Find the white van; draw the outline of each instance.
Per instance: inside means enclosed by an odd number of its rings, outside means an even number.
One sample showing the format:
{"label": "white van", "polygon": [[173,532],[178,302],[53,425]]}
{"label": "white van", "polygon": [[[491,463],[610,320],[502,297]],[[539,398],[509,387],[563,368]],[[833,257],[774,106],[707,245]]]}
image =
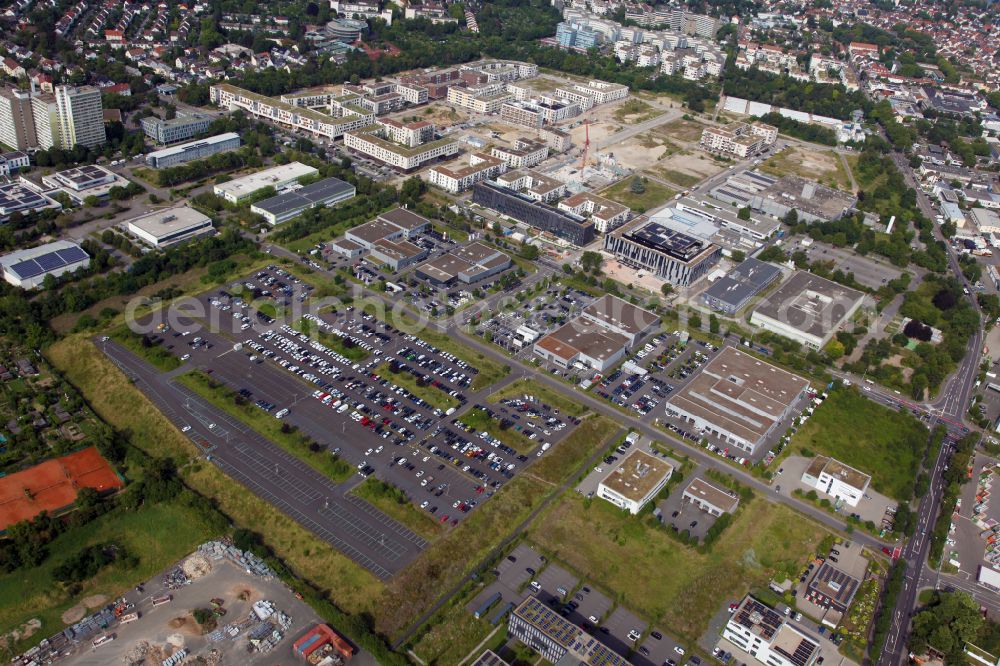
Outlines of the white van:
{"label": "white van", "polygon": [[280,419],[281,419],[288,415],[290,410],[287,408],[283,408],[275,414],[275,418]]}

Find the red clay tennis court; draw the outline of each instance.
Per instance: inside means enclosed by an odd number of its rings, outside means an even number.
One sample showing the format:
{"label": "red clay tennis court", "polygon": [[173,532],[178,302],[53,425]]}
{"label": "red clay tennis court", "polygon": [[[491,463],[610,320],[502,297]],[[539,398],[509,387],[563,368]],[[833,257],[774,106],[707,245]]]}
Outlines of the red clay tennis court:
{"label": "red clay tennis court", "polygon": [[32,518],[44,510],[55,512],[72,504],[80,488],[91,487],[102,493],[120,489],[124,484],[109,464],[103,458],[95,447],[90,447],[63,457],[47,461],[25,470],[0,478],[0,531],[19,521]]}

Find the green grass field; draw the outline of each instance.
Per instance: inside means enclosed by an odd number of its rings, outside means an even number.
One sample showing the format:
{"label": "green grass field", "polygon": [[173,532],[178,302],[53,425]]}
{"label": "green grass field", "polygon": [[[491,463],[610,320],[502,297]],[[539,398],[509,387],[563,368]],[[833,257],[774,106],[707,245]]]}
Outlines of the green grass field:
{"label": "green grass field", "polygon": [[285,423],[250,403],[237,404],[234,400],[236,392],[223,385],[217,385],[201,371],[192,371],[179,376],[176,380],[194,391],[217,407],[250,426],[257,432],[270,440],[317,471],[338,483],[350,478],[355,470],[343,460],[330,454],[324,446],[315,451],[310,448],[304,436],[296,432],[284,432],[282,428]]}
{"label": "green grass field", "polygon": [[684,188],[689,188],[700,182],[703,178],[691,174],[668,168],[657,168],[656,171],[661,177]]}
{"label": "green grass field", "polygon": [[704,554],[673,539],[663,530],[626,513],[600,499],[588,500],[569,492],[533,524],[528,538],[550,555],[562,561],[589,582],[600,586],[622,605],[693,643],[707,628],[710,619],[727,602],[736,600],[753,587],[766,584],[772,577],[794,576],[826,532],[782,505],[759,502],[753,511],[742,511],[712,550]]}
{"label": "green grass field", "polygon": [[460,405],[459,401],[436,387],[429,385],[418,385],[417,379],[409,372],[401,371],[394,373],[389,369],[389,363],[387,362],[378,366],[374,371],[381,377],[387,379],[392,383],[403,387],[426,402],[433,407],[446,411],[451,408]]}
{"label": "green grass field", "polygon": [[664,204],[676,194],[676,190],[670,188],[656,181],[646,178],[644,182],[644,192],[636,194],[631,188],[634,177],[627,177],[600,192],[600,195],[629,207],[636,212],[643,213],[657,206]]}
{"label": "green grass field", "polygon": [[351,492],[426,539],[432,540],[441,534],[442,528],[438,520],[430,514],[416,507],[405,495],[401,490],[374,477],[368,477],[364,482],[353,488]]}
{"label": "green grass field", "polygon": [[610,444],[615,431],[621,430],[621,426],[609,418],[602,415],[585,419],[562,441],[557,444],[530,468],[530,474],[550,483],[558,483],[572,474],[590,457]]}
{"label": "green grass field", "polygon": [[910,500],[918,467],[928,441],[929,433],[921,423],[907,413],[898,413],[869,400],[853,389],[844,388],[832,392],[806,423],[798,429],[792,440],[793,450],[829,455],[872,476],[872,485],[875,490],[898,500]]}
{"label": "green grass field", "polygon": [[175,369],[181,365],[181,360],[160,343],[147,346],[143,344],[144,337],[134,332],[123,325],[110,332],[110,337],[115,341],[164,372],[168,372]]}
{"label": "green grass field", "polygon": [[[145,505],[137,511],[114,510],[82,528],[72,529],[61,535],[49,545],[50,556],[41,566],[0,575],[0,633],[4,634],[31,619],[40,619],[41,626],[34,635],[14,647],[22,648],[65,628],[61,614],[89,595],[103,595],[110,599],[120,595],[141,581],[147,580],[196,548],[201,542],[221,536],[212,532],[195,510],[173,503]],[[103,568],[97,575],[81,583],[78,589],[71,590],[53,580],[52,572],[55,567],[87,546],[108,542],[118,543],[139,560],[137,566],[130,568],[114,565]]]}
{"label": "green grass field", "polygon": [[651,119],[664,113],[641,99],[632,98],[624,102],[614,111],[613,116],[616,121],[628,124],[637,124]]}

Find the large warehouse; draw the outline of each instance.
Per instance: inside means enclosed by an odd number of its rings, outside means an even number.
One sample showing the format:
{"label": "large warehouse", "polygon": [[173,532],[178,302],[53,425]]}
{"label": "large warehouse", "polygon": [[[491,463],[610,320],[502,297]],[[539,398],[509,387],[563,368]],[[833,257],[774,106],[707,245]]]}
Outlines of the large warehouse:
{"label": "large warehouse", "polygon": [[230,181],[225,182],[214,186],[214,193],[231,203],[237,204],[264,188],[271,187],[278,192],[296,183],[301,178],[314,175],[319,172],[316,168],[297,162],[285,164],[267,169]]}
{"label": "large warehouse", "polygon": [[797,271],[756,308],[751,316],[750,323],[814,349],[820,349],[826,345],[838,329],[848,321],[862,305],[866,297],[864,293],[804,271]]}
{"label": "large warehouse", "polygon": [[416,268],[416,275],[439,287],[448,287],[457,283],[471,284],[500,273],[512,265],[510,257],[501,251],[477,241],[465,246],[455,248],[446,253],[425,262]]}
{"label": "large warehouse", "polygon": [[304,187],[293,189],[251,205],[251,211],[261,215],[272,226],[288,221],[310,208],[332,205],[354,197],[356,193],[354,185],[334,177],[330,177]]}
{"label": "large warehouse", "polygon": [[46,276],[50,275],[56,277],[90,266],[90,256],[75,243],[63,239],[36,247],[19,250],[0,257],[0,267],[2,267],[4,279],[10,284],[26,289],[32,289],[41,286]]}
{"label": "large warehouse", "polygon": [[235,149],[240,147],[242,141],[237,133],[230,132],[173,146],[147,154],[145,160],[147,165],[153,168],[165,168]]}
{"label": "large warehouse", "polygon": [[163,248],[203,235],[213,233],[214,229],[211,218],[187,206],[181,206],[152,212],[128,221],[126,225],[129,232],[146,244],[156,248]]}
{"label": "large warehouse", "polygon": [[756,449],[792,412],[809,387],[807,380],[731,347],[725,347],[691,380],[669,398],[665,406],[667,415],[687,421],[697,430],[701,430],[752,454]]}

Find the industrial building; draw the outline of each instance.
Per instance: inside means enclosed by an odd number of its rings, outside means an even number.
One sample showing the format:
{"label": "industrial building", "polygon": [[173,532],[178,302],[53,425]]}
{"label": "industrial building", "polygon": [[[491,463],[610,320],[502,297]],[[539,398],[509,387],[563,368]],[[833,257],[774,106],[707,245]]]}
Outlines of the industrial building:
{"label": "industrial building", "polygon": [[579,246],[588,245],[595,237],[594,223],[587,219],[536,201],[491,181],[485,181],[473,185],[472,203],[494,210],[504,216],[536,228]]}
{"label": "industrial building", "polygon": [[673,472],[673,466],[661,458],[637,449],[630,453],[599,482],[595,495],[635,515],[664,488]]}
{"label": "industrial building", "polygon": [[738,208],[748,207],[753,210],[780,218],[795,210],[799,220],[805,222],[836,220],[853,210],[858,200],[852,195],[797,176],[788,175],[778,178],[755,171],[747,171],[729,177],[726,182],[710,190],[710,197]]}
{"label": "industrial building", "polygon": [[509,616],[507,632],[509,636],[518,640],[538,653],[549,663],[586,664],[593,666],[628,666],[629,662],[599,640],[568,620],[534,596],[529,596],[514,609]]}
{"label": "industrial building", "polygon": [[151,247],[164,248],[199,236],[215,233],[211,218],[186,205],[172,208],[151,212],[128,221],[126,225],[127,230],[137,238]]}
{"label": "industrial building", "polygon": [[708,272],[720,259],[723,250],[717,245],[700,240],[652,220],[648,220],[631,227],[624,227],[605,236],[604,248],[620,262],[641,271],[645,271],[678,286],[690,286]]}
{"label": "industrial building", "polygon": [[21,182],[0,183],[0,219],[5,222],[11,214],[17,212],[23,215],[46,209],[58,210],[62,208],[61,204],[53,199],[27,186]]}
{"label": "industrial building", "polygon": [[60,240],[31,248],[18,250],[0,257],[0,265],[5,280],[12,285],[26,289],[33,289],[41,286],[47,276],[57,277],[90,266],[90,256],[75,243],[65,240]]}
{"label": "industrial building", "polygon": [[451,250],[418,266],[415,271],[417,276],[438,287],[449,287],[458,283],[468,285],[488,278],[507,270],[512,264],[510,256],[492,247],[478,241]]}
{"label": "industrial building", "polygon": [[428,251],[409,241],[417,235],[429,229],[430,221],[423,217],[403,208],[396,208],[380,215],[376,219],[345,231],[344,238],[331,242],[329,246],[332,251],[353,258],[367,255],[371,261],[387,266],[395,271],[420,262],[427,257]]}
{"label": "industrial building", "polygon": [[262,189],[270,187],[279,192],[298,182],[302,178],[318,174],[318,169],[298,162],[292,162],[286,164],[273,167],[230,181],[215,185],[212,192],[233,204],[238,204]]}
{"label": "industrial building", "polygon": [[871,482],[870,476],[832,458],[824,456],[817,456],[810,463],[804,472],[801,479],[804,484],[821,492],[831,497],[836,501],[842,501],[855,508],[864,496]]}
{"label": "industrial building", "polygon": [[742,601],[730,617],[723,631],[723,637],[766,666],[812,666],[819,657],[820,649],[818,641],[808,636],[784,615],[767,606],[748,594]]}
{"label": "industrial building", "polygon": [[238,148],[242,145],[239,134],[231,132],[162,149],[146,154],[145,163],[152,168],[165,168]]}
{"label": "industrial building", "polygon": [[476,153],[470,154],[468,166],[454,168],[444,165],[432,167],[428,173],[428,182],[454,194],[470,189],[475,183],[485,180],[495,179],[503,174],[507,170],[507,165],[503,160],[484,153]]}
{"label": "industrial building", "polygon": [[187,140],[207,131],[213,120],[209,115],[195,113],[188,115],[180,115],[171,119],[162,119],[156,116],[149,116],[142,119],[140,124],[146,136],[157,144],[169,144]]}
{"label": "industrial building", "polygon": [[305,210],[316,207],[329,206],[354,197],[356,193],[355,186],[338,178],[330,177],[302,187],[290,188],[283,193],[251,205],[251,211],[262,216],[272,226],[285,222],[299,215]]}
{"label": "industrial building", "polygon": [[807,380],[731,347],[725,347],[708,362],[694,378],[669,397],[664,408],[668,416],[682,419],[693,425],[694,429],[717,437],[751,454],[789,416],[809,387]]}
{"label": "industrial building", "polygon": [[534,342],[534,354],[562,368],[591,368],[601,373],[613,366],[624,357],[628,349],[658,326],[659,318],[652,313],[611,295],[606,295],[584,309],[580,316]]}
{"label": "industrial building", "polygon": [[682,498],[708,514],[716,517],[726,513],[734,513],[739,506],[739,496],[734,492],[725,488],[721,488],[700,477],[695,477],[682,492]]}
{"label": "industrial building", "polygon": [[732,316],[747,305],[750,300],[780,279],[782,272],[777,266],[752,257],[746,259],[723,277],[713,282],[711,286],[701,294],[701,300],[710,308]]}
{"label": "industrial building", "polygon": [[838,329],[848,322],[862,305],[866,297],[864,293],[804,271],[796,271],[786,282],[768,296],[753,312],[750,319],[751,324],[795,341],[810,348],[818,350],[824,347]]}
{"label": "industrial building", "polygon": [[588,192],[579,192],[560,202],[557,208],[583,217],[587,217],[593,222],[595,230],[600,233],[606,233],[625,223],[629,218],[631,211],[628,207],[592,193]]}

